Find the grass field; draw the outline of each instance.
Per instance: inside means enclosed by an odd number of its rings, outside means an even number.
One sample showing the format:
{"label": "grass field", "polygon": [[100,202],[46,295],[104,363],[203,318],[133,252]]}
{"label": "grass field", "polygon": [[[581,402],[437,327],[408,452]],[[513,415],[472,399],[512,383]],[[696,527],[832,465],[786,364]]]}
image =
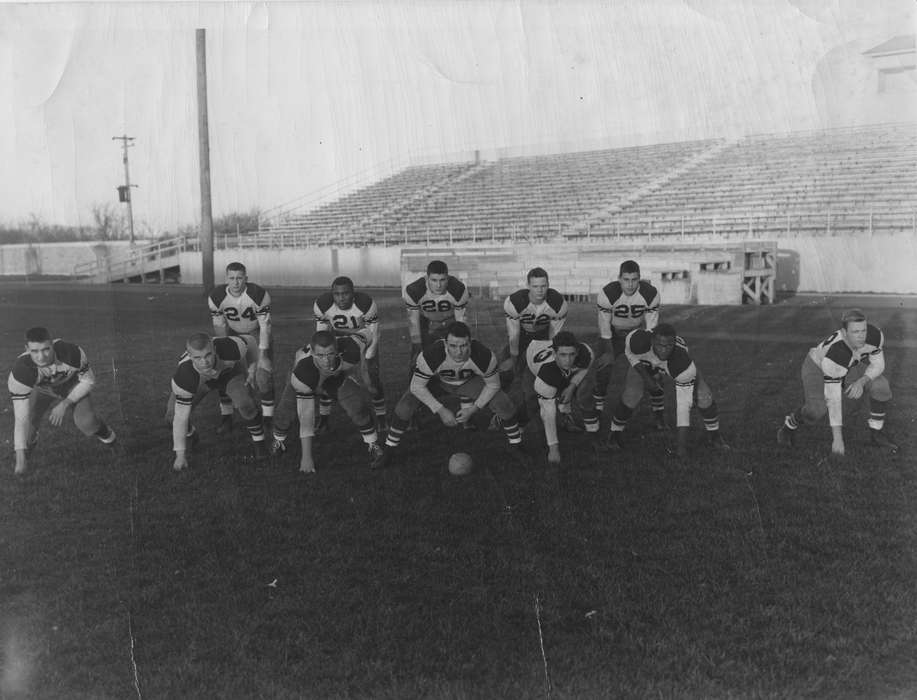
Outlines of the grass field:
{"label": "grass field", "polygon": [[[888,374],[895,396],[886,427],[903,448],[893,457],[866,447],[865,415],[848,418],[848,458],[831,460],[828,426],[802,432],[796,451],[779,451],[773,437],[784,413],[800,403],[799,367],[807,347],[836,328],[845,299],[807,298],[765,307],[664,307],[662,318],[676,324],[716,394],[729,454],[706,452],[698,430],[688,463],[669,458],[645,407],[634,417],[628,453],[596,461],[584,436],[562,436],[566,468],[561,474],[546,469],[537,432],[525,433],[536,462],[530,472],[505,465],[500,434],[466,434],[432,426],[406,437],[398,464],[380,473],[369,472],[358,433],[336,411],[334,431],[319,443],[316,476],[300,475],[295,457],[260,468],[244,460],[249,439],[240,425],[229,441],[216,438],[217,403],[209,398],[194,418],[203,438],[187,473],[172,473],[171,430],[161,421],[171,374],[187,336],[210,325],[201,291],[174,287],[104,288],[11,284],[0,286],[0,350],[5,374],[21,347],[24,328],[40,324],[85,348],[98,375],[95,401],[122,438],[114,452],[66,427],[44,427],[27,476],[13,477],[11,407],[0,412],[0,625],[0,696],[47,698],[787,698],[917,698],[917,499],[914,426],[917,419],[917,302],[882,296],[861,301],[888,338]],[[273,290],[278,383],[310,330],[313,290]],[[404,385],[409,342],[398,295],[377,291],[384,326],[382,363],[391,408]],[[474,299],[471,321],[482,341],[501,343],[503,317],[496,302]],[[478,468],[469,477],[451,478],[444,469],[449,454],[458,449],[474,452]],[[569,326],[587,340],[595,340],[593,305],[573,303]]]}

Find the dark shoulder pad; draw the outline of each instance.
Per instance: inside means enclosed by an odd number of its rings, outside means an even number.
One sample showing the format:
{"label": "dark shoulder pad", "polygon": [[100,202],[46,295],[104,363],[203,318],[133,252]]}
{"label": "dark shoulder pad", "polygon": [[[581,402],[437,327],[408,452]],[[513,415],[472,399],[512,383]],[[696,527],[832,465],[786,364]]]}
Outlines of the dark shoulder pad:
{"label": "dark shoulder pad", "polygon": [[38,370],[36,366],[29,355],[26,353],[18,356],[12,368],[12,375],[15,380],[26,386],[34,387],[38,378]]}
{"label": "dark shoulder pad", "polygon": [[422,298],[427,290],[426,281],[425,277],[421,277],[406,286],[405,291],[406,295],[417,304]]}
{"label": "dark shoulder pad", "polygon": [[263,302],[266,295],[266,290],[262,287],[249,281],[246,285],[246,292],[250,299],[260,306]]}
{"label": "dark shoulder pad", "polygon": [[647,281],[641,279],[638,284],[638,290],[647,302],[651,302],[658,294],[658,290],[651,284]]}
{"label": "dark shoulder pad", "polygon": [[653,336],[651,332],[643,329],[639,329],[630,333],[627,337],[628,346],[633,354],[643,354],[649,352],[652,347],[652,340]]}
{"label": "dark shoulder pad", "polygon": [[594,358],[593,352],[589,345],[583,342],[580,342],[577,347],[577,353],[574,365],[579,368],[588,368],[591,364]]}
{"label": "dark shoulder pad", "polygon": [[80,347],[74,344],[66,342],[62,340],[54,340],[53,347],[57,360],[65,363],[73,367],[81,367],[81,352]]}
{"label": "dark shoulder pad", "polygon": [[219,308],[221,304],[226,297],[227,293],[227,289],[225,285],[214,288],[208,296],[211,301]]}
{"label": "dark shoulder pad", "polygon": [[296,364],[293,370],[293,374],[301,383],[314,389],[318,385],[319,372],[310,354],[302,359]]}
{"label": "dark shoulder pad", "polygon": [[370,309],[373,304],[373,299],[366,293],[358,291],[354,293],[354,304],[359,310],[365,314]]}
{"label": "dark shoulder pad", "polygon": [[329,292],[325,292],[318,297],[315,302],[315,305],[317,305],[321,313],[325,313],[334,303],[333,293]]}
{"label": "dark shoulder pad", "polygon": [[509,295],[509,300],[511,304],[516,311],[521,313],[529,304],[529,289],[520,289]]}
{"label": "dark shoulder pad", "polygon": [[466,288],[465,284],[455,277],[451,275],[449,275],[447,283],[447,290],[456,300],[460,300],[463,295],[465,294]]}
{"label": "dark shoulder pad", "polygon": [[446,349],[444,340],[438,340],[422,352],[424,358],[431,370],[434,370],[442,364],[446,357]]}
{"label": "dark shoulder pad", "polygon": [[676,377],[684,371],[691,365],[692,361],[686,347],[676,345],[667,361],[669,373],[672,377]]}
{"label": "dark shoulder pad", "polygon": [[612,281],[603,287],[602,291],[612,304],[619,299],[623,292],[621,285],[619,281]]}
{"label": "dark shoulder pad", "polygon": [[470,358],[474,363],[476,365],[483,370],[487,369],[493,356],[492,351],[486,346],[478,341],[473,339],[471,342],[471,349]]}
{"label": "dark shoulder pad", "polygon": [[194,394],[198,389],[200,376],[190,360],[180,362],[173,376],[174,383],[180,388],[189,393]]}
{"label": "dark shoulder pad", "polygon": [[563,305],[565,301],[563,296],[560,292],[553,288],[549,288],[546,295],[546,300],[549,306],[555,311],[559,311]]}
{"label": "dark shoulder pad", "polygon": [[239,346],[232,337],[216,337],[213,340],[215,354],[221,359],[235,361],[241,359],[242,355]]}
{"label": "dark shoulder pad", "polygon": [[362,351],[361,347],[353,337],[349,336],[342,336],[337,339],[337,349],[340,354],[342,361],[351,365],[355,365],[360,363]]}
{"label": "dark shoulder pad", "polygon": [[866,343],[877,348],[882,348],[884,344],[884,334],[878,327],[868,324],[867,326]]}

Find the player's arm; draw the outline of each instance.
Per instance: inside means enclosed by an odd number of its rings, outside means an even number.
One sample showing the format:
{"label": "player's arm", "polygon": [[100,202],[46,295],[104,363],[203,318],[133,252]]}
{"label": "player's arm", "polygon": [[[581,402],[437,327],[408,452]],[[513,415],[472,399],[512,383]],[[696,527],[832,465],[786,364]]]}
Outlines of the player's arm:
{"label": "player's arm", "polygon": [[456,292],[457,292],[456,302],[454,306],[454,320],[460,322],[466,322],[467,308],[470,298],[468,291],[464,284],[456,280],[457,284]]}
{"label": "player's arm", "polygon": [[190,417],[194,393],[187,388],[180,385],[177,380],[173,377],[172,384],[172,392],[175,398],[175,404],[172,422],[173,448],[176,456],[173,465],[174,470],[180,470],[188,466],[187,453],[187,437],[189,430]]}
{"label": "player's arm", "polygon": [[657,291],[654,298],[650,300],[644,315],[645,328],[648,330],[652,330],[657,326],[659,318],[659,310],[661,302],[659,293]]}
{"label": "player's arm", "polygon": [[291,384],[296,393],[297,413],[300,427],[299,432],[301,447],[300,471],[304,473],[315,473],[315,468],[312,450],[314,435],[316,397],[313,389],[294,374],[291,378]]}
{"label": "player's arm", "polygon": [[366,329],[371,332],[370,343],[365,352],[365,356],[370,359],[376,356],[379,350],[381,335],[381,326],[378,309],[374,300],[364,315],[364,322]]}
{"label": "player's arm", "polygon": [[823,373],[824,383],[824,396],[828,413],[829,423],[832,433],[832,452],[842,456],[845,452],[843,436],[843,409],[842,405],[843,389],[843,381],[849,368],[834,361],[830,351],[823,359],[820,364]]}
{"label": "player's arm", "polygon": [[484,385],[479,395],[472,404],[475,410],[486,407],[501,388],[500,378],[496,356],[488,348],[486,352],[490,359],[483,358],[482,364],[487,364],[484,368],[476,364],[484,380]]}
{"label": "player's arm", "polygon": [[217,305],[212,298],[213,297],[208,296],[208,307],[210,312],[214,335],[218,337],[224,337],[228,335],[228,326],[223,312]]}
{"label": "player's arm", "polygon": [[265,290],[260,306],[256,310],[256,316],[258,320],[259,328],[259,349],[263,351],[269,350],[271,346],[272,336],[271,303],[271,299],[269,293]]}
{"label": "player's arm", "polygon": [[[8,389],[13,403],[14,419],[13,444],[17,462],[17,472],[25,468],[25,452],[28,443],[30,426],[30,398],[33,388],[35,379],[30,377],[31,373],[24,367],[15,366],[8,379]],[[20,468],[20,459],[22,463]]]}
{"label": "player's arm", "polygon": [[331,322],[321,308],[321,307],[317,298],[313,305],[313,316],[315,324],[315,331],[333,331]]}
{"label": "player's arm", "polygon": [[555,310],[555,316],[550,321],[549,334],[549,338],[553,339],[556,334],[561,331],[565,324],[568,313],[568,302],[561,296],[559,308]]}
{"label": "player's arm", "polygon": [[598,296],[597,307],[597,322],[600,338],[600,350],[603,355],[603,362],[606,364],[613,360],[613,355],[612,308],[605,303],[603,303],[604,293],[600,292]]}
{"label": "player's arm", "polygon": [[78,369],[77,374],[78,380],[70,391],[51,411],[49,415],[50,422],[56,426],[61,424],[68,409],[89,394],[95,382],[95,377],[84,351],[75,345],[71,350],[74,354],[74,358],[68,361],[77,363]]}
{"label": "player's arm", "polygon": [[[697,375],[697,370],[693,361],[685,354],[683,358],[670,358],[669,368],[675,383],[676,413],[677,453],[680,458],[685,458],[688,454],[688,440],[690,429],[690,412],[694,398],[694,392]],[[672,363],[678,363],[675,367]]]}
{"label": "player's arm", "polygon": [[434,373],[430,368],[423,352],[417,357],[411,379],[410,386],[410,391],[414,396],[428,407],[432,413],[438,414],[440,410],[445,408],[442,403],[437,400],[428,387],[429,382],[434,377]]}

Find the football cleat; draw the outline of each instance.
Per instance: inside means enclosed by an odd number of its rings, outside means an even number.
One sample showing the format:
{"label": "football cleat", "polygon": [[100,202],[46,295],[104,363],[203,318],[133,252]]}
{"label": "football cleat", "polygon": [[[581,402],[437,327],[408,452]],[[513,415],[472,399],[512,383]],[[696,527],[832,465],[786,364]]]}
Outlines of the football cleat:
{"label": "football cleat", "polygon": [[872,446],[881,448],[893,454],[898,451],[898,445],[892,442],[882,430],[870,429],[870,445]]}
{"label": "football cleat", "polygon": [[264,440],[261,440],[253,442],[252,455],[254,460],[259,462],[266,460],[269,456],[269,452]]}
{"label": "football cleat", "polygon": [[507,452],[510,463],[518,467],[529,469],[531,466],[531,461],[529,456],[521,443],[517,444],[511,444]]}
{"label": "football cleat", "polygon": [[233,416],[230,414],[221,416],[220,423],[216,429],[216,435],[227,435],[231,433],[233,429]]}
{"label": "football cleat", "polygon": [[729,445],[723,440],[721,435],[718,430],[716,431],[707,431],[706,440],[708,446],[724,451],[731,449]]}
{"label": "football cleat", "polygon": [[611,431],[603,446],[612,451],[620,451],[626,449],[624,437],[624,431]]}
{"label": "football cleat", "polygon": [[488,431],[503,431],[503,420],[499,416],[495,414],[489,423],[488,427]]}
{"label": "football cleat", "polygon": [[471,421],[466,421],[461,423],[463,430],[471,432],[475,432],[479,430],[477,424]]}
{"label": "football cleat", "polygon": [[270,444],[269,451],[272,457],[281,457],[287,450],[287,446],[285,440],[280,440],[276,437],[273,437]]}
{"label": "football cleat", "polygon": [[329,429],[329,416],[325,415],[319,415],[319,416],[314,429],[314,435],[318,437],[322,436],[328,433]]}
{"label": "football cleat", "polygon": [[572,433],[583,433],[586,429],[578,424],[574,416],[569,413],[560,413],[560,426],[565,432]]}
{"label": "football cleat", "polygon": [[795,443],[795,431],[788,428],[785,424],[781,426],[777,432],[777,441],[780,446],[793,447]]}
{"label": "football cleat", "polygon": [[655,430],[662,432],[668,431],[669,427],[665,421],[665,417],[663,412],[657,412],[653,411],[654,419],[654,426]]}
{"label": "football cleat", "polygon": [[96,436],[100,442],[106,445],[110,446],[114,444],[116,440],[116,434],[114,430],[109,426],[107,435],[103,436]]}
{"label": "football cleat", "polygon": [[386,449],[378,442],[373,442],[368,445],[368,451],[370,459],[370,469],[375,470],[385,468],[389,464],[391,456],[391,449]]}

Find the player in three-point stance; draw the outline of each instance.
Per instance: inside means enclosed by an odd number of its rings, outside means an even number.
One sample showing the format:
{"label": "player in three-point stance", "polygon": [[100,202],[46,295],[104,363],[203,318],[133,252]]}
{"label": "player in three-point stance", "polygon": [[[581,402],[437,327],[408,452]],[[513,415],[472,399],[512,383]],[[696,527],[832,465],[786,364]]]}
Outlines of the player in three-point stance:
{"label": "player in three-point stance", "polygon": [[23,474],[28,468],[28,458],[38,441],[39,422],[52,403],[58,402],[50,411],[49,422],[55,426],[60,426],[72,406],[74,423],[85,436],[96,436],[103,444],[112,445],[116,439],[115,432],[97,415],[90,396],[95,380],[94,375],[83,349],[77,345],[58,339],[53,340],[48,330],[42,327],[34,327],[27,330],[25,336],[25,352],[18,356],[14,363],[8,379],[8,388],[12,399],[14,415],[14,428],[15,474]]}
{"label": "player in three-point stance", "polygon": [[[508,343],[501,353],[500,363],[501,385],[504,391],[508,391],[515,375],[520,375],[523,397],[531,393],[532,374],[525,372],[526,349],[533,340],[550,340],[563,328],[568,312],[568,305],[562,294],[549,286],[548,273],[542,268],[536,267],[527,272],[527,288],[520,289],[508,296],[504,303]],[[520,408],[520,419],[527,418],[524,401]]]}
{"label": "player in three-point stance", "polygon": [[[349,277],[341,276],[333,279],[331,291],[318,296],[313,306],[316,331],[327,330],[339,337],[358,333],[370,341],[365,350],[365,357],[373,408],[380,432],[385,430],[386,412],[385,400],[380,368],[379,353],[381,330],[377,305],[368,294],[354,290],[354,284]],[[316,435],[326,432],[331,408],[331,398],[321,397],[319,409],[319,421],[316,427]]]}
{"label": "player in three-point stance", "polygon": [[338,336],[327,330],[321,330],[314,333],[309,344],[297,350],[290,378],[284,390],[273,428],[273,442],[270,451],[276,456],[286,451],[286,438],[295,416],[299,422],[299,433],[302,450],[300,472],[315,473],[312,445],[315,430],[316,400],[326,397],[337,400],[359,430],[368,449],[371,467],[375,468],[383,456],[372,411],[372,399],[367,386],[368,381],[365,355],[368,332]]}
{"label": "player in three-point stance", "polygon": [[[215,288],[208,294],[208,304],[211,315],[215,337],[246,335],[257,337],[257,378],[260,389],[261,412],[268,425],[273,415],[275,396],[272,372],[271,298],[266,289],[248,281],[245,265],[239,262],[230,262],[226,268],[226,284]],[[232,430],[233,401],[221,391],[220,398],[221,423],[217,432],[221,434]]]}
{"label": "player in three-point stance", "polygon": [[846,453],[843,435],[843,397],[855,401],[868,397],[870,410],[868,421],[871,444],[895,453],[898,448],[883,431],[887,405],[892,396],[888,380],[884,375],[884,335],[878,327],[868,323],[866,315],[860,309],[849,309],[842,317],[842,326],[809,351],[803,363],[801,374],[805,399],[803,406],[785,417],[784,423],[778,432],[778,443],[792,447],[799,424],[820,422],[827,412],[832,433],[832,453],[841,456]]}
{"label": "player in three-point stance", "polygon": [[[608,445],[613,449],[624,448],[623,436],[626,425],[646,391],[653,397],[664,396],[663,377],[670,377],[674,382],[676,403],[677,455],[682,458],[686,457],[692,404],[696,404],[704,422],[708,445],[728,450],[719,433],[719,414],[711,389],[698,370],[683,339],[677,335],[673,325],[658,324],[652,331],[641,329],[633,330],[625,339],[625,353],[630,365],[625,380],[624,389],[613,414]],[[652,404],[656,426],[664,425],[664,400]]]}
{"label": "player in three-point stance", "polygon": [[447,263],[435,259],[428,264],[426,274],[406,286],[403,295],[407,311],[409,331],[412,346],[410,367],[413,372],[414,361],[419,353],[436,341],[445,338],[447,328],[454,321],[465,321],[469,295],[464,283],[449,274]]}
{"label": "player in three-point stance", "polygon": [[252,391],[257,382],[256,372],[258,353],[257,340],[247,335],[214,338],[204,333],[196,333],[189,337],[171,382],[174,405],[172,420],[173,448],[176,454],[173,468],[180,471],[188,466],[187,444],[190,439],[193,443],[197,435],[189,420],[193,407],[211,391],[215,389],[229,397],[231,404],[242,416],[253,442],[253,456],[259,460],[267,458],[261,409]]}
{"label": "player in three-point stance", "polygon": [[526,357],[527,373],[532,377],[531,395],[537,398],[548,449],[548,464],[559,465],[561,461],[557,428],[558,416],[569,415],[574,401],[582,412],[586,433],[599,433],[599,416],[594,407],[594,399],[592,393],[594,378],[591,369],[594,357],[592,349],[585,343],[579,342],[573,333],[561,330],[550,340],[534,340],[528,345]]}
{"label": "player in three-point stance", "polygon": [[[596,362],[596,379],[594,393],[596,410],[601,414],[604,410],[608,386],[615,360],[624,354],[625,337],[637,327],[652,331],[658,322],[660,303],[660,293],[648,282],[641,279],[639,264],[631,259],[620,264],[618,279],[607,284],[597,295],[598,327],[603,351]],[[650,395],[653,406],[661,406],[664,399],[661,391]]]}
{"label": "player in three-point stance", "polygon": [[[526,464],[527,458],[522,450],[522,435],[515,417],[516,407],[505,393],[501,390],[496,357],[490,349],[472,338],[469,327],[464,322],[453,322],[447,327],[445,339],[437,341],[421,352],[416,360],[409,390],[402,395],[395,408],[385,445],[385,457],[380,466],[388,462],[393,449],[398,447],[414,412],[421,404],[426,405],[449,428],[468,422],[479,409],[488,407],[503,420],[503,429],[510,446],[509,455],[514,462]],[[430,388],[459,397],[461,409],[456,414],[436,398]]]}

